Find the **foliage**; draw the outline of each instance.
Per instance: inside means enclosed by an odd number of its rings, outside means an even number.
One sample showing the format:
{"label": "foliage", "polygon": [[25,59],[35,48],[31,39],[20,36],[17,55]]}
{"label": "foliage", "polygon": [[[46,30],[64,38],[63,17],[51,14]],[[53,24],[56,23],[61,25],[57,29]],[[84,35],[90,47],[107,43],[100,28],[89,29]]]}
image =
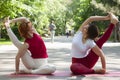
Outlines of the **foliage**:
{"label": "foliage", "polygon": [[[0,7],[1,5],[0,9],[2,10],[0,16],[1,20],[0,21],[2,22],[4,18],[4,17],[9,16],[10,16],[10,20],[11,19],[19,17],[24,16],[30,19],[37,30],[41,35],[48,34],[48,26],[50,21],[53,20],[54,20],[57,27],[57,28],[56,32],[60,32],[58,33],[56,33],[56,35],[64,33],[66,12],[66,6],[69,1],[69,0],[64,1],[62,0],[0,0]],[[13,24],[12,28],[14,26]],[[17,35],[19,34],[17,33],[16,33]],[[15,27],[14,29],[16,29]],[[3,31],[3,28],[2,29]]]}
{"label": "foliage", "polygon": [[[19,17],[24,16],[30,19],[37,30],[43,37],[44,35],[49,33],[48,28],[48,26],[51,20],[54,20],[55,23],[57,28],[56,33],[56,35],[61,35],[65,34],[66,26],[69,25],[70,27],[70,29],[74,29],[76,32],[80,26],[83,22],[84,20],[91,16],[96,15],[106,15],[108,11],[109,11],[113,12],[119,16],[120,11],[119,7],[120,8],[119,0],[83,0],[0,0],[0,24],[0,28],[2,35],[2,37],[4,37],[8,38],[7,35],[5,37],[6,32],[4,30],[1,26],[3,26],[2,22],[3,22],[4,17],[9,16],[10,16],[10,20],[11,19]],[[105,27],[108,23],[109,22],[105,22],[101,21],[102,22],[96,22],[94,23],[101,27],[99,27],[101,31],[105,31],[103,30],[107,27]],[[17,35],[20,40],[19,34],[17,33],[17,26],[16,24],[11,26],[13,31],[15,31],[16,36]]]}
{"label": "foliage", "polygon": [[6,43],[6,45],[10,44],[11,46],[12,42],[11,41],[3,39],[0,39],[0,45],[5,45]]}
{"label": "foliage", "polygon": [[[72,9],[72,15],[71,13],[72,17],[72,18],[75,23],[73,26],[76,32],[80,26],[83,22],[84,21],[89,17],[91,16],[98,15],[106,15],[107,12],[101,11],[103,10],[98,9],[95,7],[94,6],[91,1],[92,0],[74,0],[70,6],[71,11]],[[101,26],[99,27],[101,31],[105,29],[104,28],[107,26],[104,26],[108,24],[108,22],[104,22],[100,21],[98,22],[94,22],[94,24],[98,24],[96,25]]]}
{"label": "foliage", "polygon": [[98,9],[103,11],[104,12],[111,12],[117,15],[120,15],[120,1],[118,0],[92,0],[92,4]]}
{"label": "foliage", "polygon": [[[92,0],[91,4],[92,3],[96,9],[100,10],[105,13],[110,12],[114,13],[117,17],[118,16],[119,19],[120,15],[120,0]],[[118,38],[119,33],[117,33],[118,29],[116,29],[120,26],[116,26],[114,30],[114,41],[119,41],[119,36]],[[102,29],[104,29],[103,27]],[[112,35],[112,37],[113,37],[113,36]]]}

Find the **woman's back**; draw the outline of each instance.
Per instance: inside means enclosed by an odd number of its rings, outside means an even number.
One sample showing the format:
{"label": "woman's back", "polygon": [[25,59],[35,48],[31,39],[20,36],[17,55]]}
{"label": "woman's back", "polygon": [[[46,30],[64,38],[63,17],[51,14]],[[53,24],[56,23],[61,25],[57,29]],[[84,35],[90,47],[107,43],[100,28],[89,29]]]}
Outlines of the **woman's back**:
{"label": "woman's back", "polygon": [[32,38],[29,39],[28,37],[25,41],[26,42],[30,45],[29,46],[28,50],[30,50],[31,54],[32,57],[35,58],[47,58],[48,56],[46,51],[46,47],[44,43],[44,42],[40,36],[40,35],[34,33]]}

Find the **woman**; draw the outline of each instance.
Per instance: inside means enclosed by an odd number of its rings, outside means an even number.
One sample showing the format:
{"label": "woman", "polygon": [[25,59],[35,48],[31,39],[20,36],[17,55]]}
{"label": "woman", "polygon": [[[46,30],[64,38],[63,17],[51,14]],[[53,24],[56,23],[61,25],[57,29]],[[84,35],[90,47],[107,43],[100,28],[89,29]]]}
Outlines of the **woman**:
{"label": "woman", "polygon": [[[10,38],[14,45],[18,48],[18,52],[15,59],[15,73],[17,74],[23,72],[21,73],[25,73],[40,74],[50,74],[54,72],[55,72],[56,69],[54,65],[48,64],[47,59],[48,57],[45,44],[44,43],[44,42],[40,36],[32,25],[32,24],[29,20],[24,17],[19,17],[21,18],[17,18],[15,19],[9,20],[9,18],[6,18],[5,23],[4,23],[7,30],[7,32]],[[14,23],[16,22],[20,22],[19,31],[20,34],[25,40],[23,45],[17,38],[12,31],[10,27],[10,23]],[[24,65],[27,69],[23,71],[20,70],[19,68],[20,62],[20,60],[21,58]]]}
{"label": "woman", "polygon": [[[70,68],[74,75],[75,74],[84,74],[99,73],[104,74],[106,71],[106,63],[104,54],[102,50],[101,49],[104,43],[107,41],[111,34],[114,27],[114,24],[115,26],[117,22],[118,24],[118,19],[111,13],[110,12],[108,16],[93,16],[84,21],[82,25],[81,25],[79,30],[76,34],[73,39],[72,46],[72,54],[71,52],[72,59],[72,63],[70,67]],[[96,41],[95,42],[93,41],[97,38],[98,34],[98,30],[96,25],[90,24],[90,23],[94,21],[105,20],[109,20],[110,18],[111,22],[108,28],[105,33],[104,33],[102,37],[101,37]],[[96,63],[99,57],[100,57],[101,61],[102,68],[101,69],[97,69],[97,70],[92,69]]]}

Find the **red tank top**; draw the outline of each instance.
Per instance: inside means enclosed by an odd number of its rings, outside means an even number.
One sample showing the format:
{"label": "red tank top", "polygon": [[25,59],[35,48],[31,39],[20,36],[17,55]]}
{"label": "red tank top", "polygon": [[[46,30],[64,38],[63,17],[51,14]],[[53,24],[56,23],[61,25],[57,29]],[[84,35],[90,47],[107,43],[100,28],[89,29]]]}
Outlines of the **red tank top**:
{"label": "red tank top", "polygon": [[34,33],[32,38],[29,39],[29,38],[24,41],[29,44],[29,48],[28,49],[31,53],[31,57],[34,58],[47,58],[48,56],[46,51],[46,47],[44,43],[44,42],[40,36],[40,35]]}

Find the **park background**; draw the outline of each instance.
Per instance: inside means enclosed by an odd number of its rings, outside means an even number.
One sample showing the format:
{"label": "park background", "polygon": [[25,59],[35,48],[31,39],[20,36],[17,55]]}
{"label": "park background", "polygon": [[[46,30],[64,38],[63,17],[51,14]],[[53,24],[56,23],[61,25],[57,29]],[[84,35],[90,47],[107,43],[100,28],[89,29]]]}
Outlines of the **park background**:
{"label": "park background", "polygon": [[[11,19],[19,17],[26,17],[30,19],[38,32],[39,32],[45,42],[45,43],[49,57],[48,61],[56,66],[57,70],[58,71],[62,71],[66,72],[70,71],[69,68],[71,64],[71,55],[70,57],[72,41],[73,37],[71,36],[67,38],[65,35],[66,31],[66,29],[70,30],[74,30],[75,33],[84,20],[91,16],[98,15],[103,16],[107,15],[107,12],[113,12],[118,18],[119,20],[120,16],[120,0],[0,0],[0,80],[120,80],[120,40],[118,32],[119,25],[118,27],[117,25],[110,39],[104,44],[103,48],[104,54],[105,52],[107,67],[107,71],[119,72],[117,75],[113,76],[108,76],[108,77],[103,75],[101,76],[97,76],[93,77],[93,76],[89,77],[85,77],[80,75],[76,76],[46,76],[28,76],[30,77],[22,76],[11,76],[11,75],[15,70],[15,65],[14,67],[15,61],[14,61],[17,51],[18,51],[16,47],[10,41],[3,24],[3,21],[5,17],[10,16],[10,20]],[[53,44],[49,41],[52,40],[46,35],[49,35],[48,26],[50,22],[50,21],[54,20],[55,24],[57,28],[56,31],[55,41]],[[109,21],[98,21],[100,22],[95,22],[93,23],[97,24],[100,30],[100,35],[102,35],[106,28],[109,23]],[[17,23],[15,24],[11,24],[11,27],[17,37],[22,41],[23,41],[18,32],[18,27],[17,29],[18,24]],[[94,68],[100,68],[101,64],[99,60]],[[22,69],[23,65],[21,65]],[[7,45],[10,44],[12,45]]]}
{"label": "park background", "polygon": [[[48,30],[48,26],[49,24],[52,20],[54,21],[57,28],[56,31],[56,36],[65,35],[67,29],[68,30],[75,33],[78,29],[84,20],[91,16],[93,16],[98,15],[103,16],[107,15],[108,12],[111,12],[115,14],[118,18],[119,20],[120,14],[120,0],[0,0],[0,44],[4,44],[4,42],[9,43],[9,38],[4,27],[3,22],[4,18],[8,16],[10,16],[10,20],[11,19],[19,17],[26,17],[30,19],[33,23],[33,24],[42,37],[48,37],[50,33]],[[98,22],[94,22],[94,24],[97,24],[100,30],[100,34],[101,36],[104,32],[106,28],[109,23],[109,21],[100,21]],[[116,27],[110,40],[113,41],[117,42],[120,41],[120,32],[119,27],[120,26]],[[18,32],[17,25],[18,25],[17,23],[12,25],[11,26],[11,27],[14,32],[19,39],[22,40]]]}

